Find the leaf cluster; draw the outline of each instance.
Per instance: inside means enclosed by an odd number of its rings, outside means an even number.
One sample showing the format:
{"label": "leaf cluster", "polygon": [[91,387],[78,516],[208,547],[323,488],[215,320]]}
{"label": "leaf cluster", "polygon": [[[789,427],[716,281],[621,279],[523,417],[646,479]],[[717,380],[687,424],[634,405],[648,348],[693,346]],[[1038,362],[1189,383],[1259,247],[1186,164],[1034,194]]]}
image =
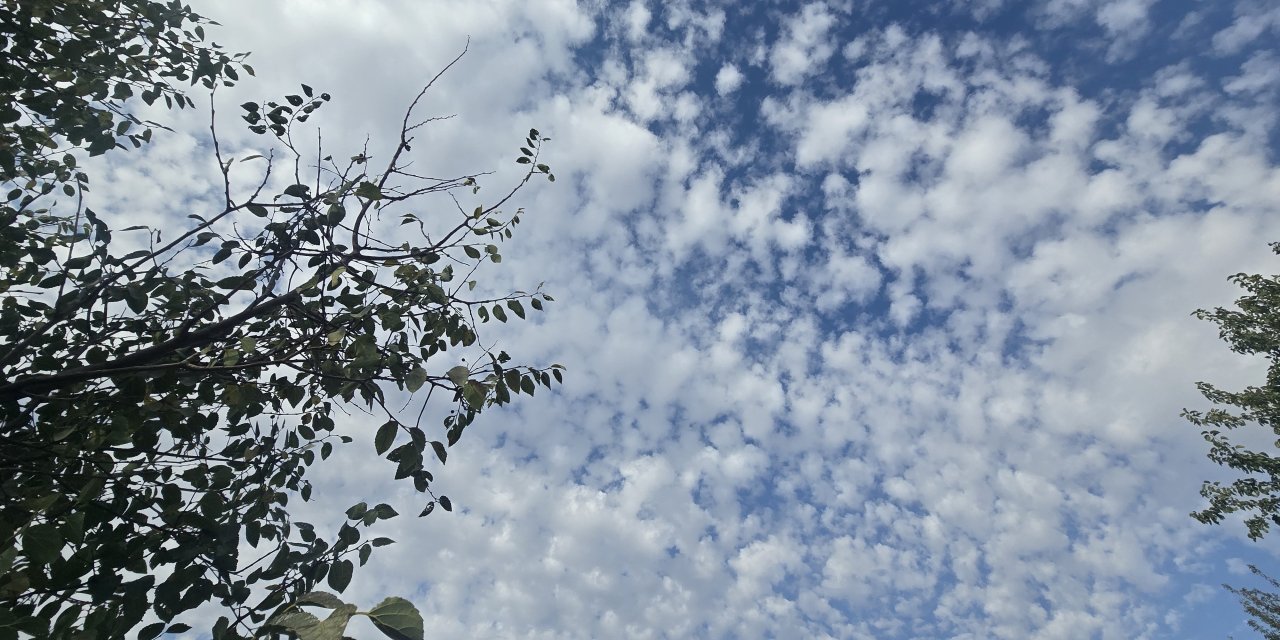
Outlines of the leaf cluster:
{"label": "leaf cluster", "polygon": [[4,50],[5,62],[0,68],[0,181],[23,179],[39,182],[60,170],[59,158],[70,148],[81,148],[94,156],[127,143],[135,147],[150,140],[155,123],[140,119],[124,107],[133,95],[150,104],[160,101],[170,107],[195,106],[181,88],[199,84],[208,88],[235,83],[241,70],[252,75],[253,68],[243,63],[245,54],[230,54],[205,39],[205,26],[212,23],[181,3],[146,0],[22,0],[5,2],[0,7],[0,50]]}
{"label": "leaf cluster", "polygon": [[[1280,525],[1280,460],[1275,451],[1252,450],[1234,441],[1233,436],[1239,430],[1265,430],[1280,448],[1280,277],[1241,273],[1230,279],[1248,293],[1237,300],[1235,309],[1198,310],[1194,316],[1218,324],[1220,336],[1235,353],[1265,357],[1269,363],[1264,383],[1237,391],[1226,391],[1204,381],[1196,384],[1202,395],[1216,406],[1206,411],[1184,410],[1182,415],[1193,424],[1203,429],[1202,434],[1209,446],[1209,458],[1220,465],[1239,471],[1244,475],[1228,484],[1206,481],[1200,492],[1210,502],[1208,507],[1191,515],[1199,521],[1210,524],[1221,523],[1227,515],[1239,512],[1244,515],[1249,537],[1256,540],[1262,538],[1273,524]],[[1272,243],[1273,250],[1280,254],[1280,243]]]}
{"label": "leaf cluster", "polygon": [[[0,215],[0,479],[0,639],[23,634],[52,638],[116,638],[154,617],[140,637],[187,630],[181,614],[212,600],[228,610],[212,631],[214,639],[248,637],[270,619],[275,632],[321,640],[359,611],[337,604],[329,619],[306,626],[298,608],[321,582],[341,593],[375,548],[392,542],[361,531],[399,514],[388,504],[355,504],[334,536],[290,517],[289,502],[313,498],[306,471],[353,437],[342,433],[335,418],[354,411],[394,474],[428,497],[420,516],[454,504],[432,490],[431,457],[444,464],[449,449],[483,410],[562,381],[561,367],[524,367],[479,340],[478,326],[543,309],[552,298],[539,290],[486,298],[471,298],[480,264],[501,262],[499,244],[511,238],[523,212],[505,213],[505,206],[534,174],[553,176],[536,158],[547,139],[532,129],[520,158],[530,158],[525,177],[492,204],[463,208],[459,199],[478,196],[480,173],[444,179],[415,175],[405,159],[417,127],[407,110],[396,148],[383,169],[373,169],[367,151],[340,162],[328,155],[310,164],[292,143],[292,130],[329,98],[304,86],[302,94],[244,109],[250,128],[263,125],[292,153],[292,183],[279,190],[268,189],[279,163],[271,157],[223,158],[214,129],[214,151],[226,190],[222,210],[191,214],[182,229],[110,228],[104,215],[57,198],[84,190],[88,182],[69,155],[39,181],[13,182]],[[418,392],[423,408],[435,393],[453,407],[442,426],[430,430],[389,404],[392,391]],[[422,637],[390,621],[414,618],[397,599],[365,613],[391,637]],[[261,180],[236,199],[229,171],[234,162],[259,163]],[[175,3],[165,19],[170,31],[189,13]],[[130,252],[114,237],[128,232]]]}

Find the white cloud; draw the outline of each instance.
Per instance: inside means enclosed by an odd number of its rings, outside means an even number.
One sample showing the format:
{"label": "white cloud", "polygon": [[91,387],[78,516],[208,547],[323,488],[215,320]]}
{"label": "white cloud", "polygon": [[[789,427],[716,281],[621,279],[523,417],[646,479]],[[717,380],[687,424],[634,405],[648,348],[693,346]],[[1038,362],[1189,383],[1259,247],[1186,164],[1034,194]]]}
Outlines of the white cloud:
{"label": "white cloud", "polygon": [[643,0],[634,0],[628,7],[625,13],[626,32],[628,40],[634,43],[643,39],[647,32],[652,15]]}
{"label": "white cloud", "polygon": [[771,74],[775,81],[784,85],[794,85],[811,74],[815,66],[823,64],[834,52],[834,48],[827,40],[829,30],[836,20],[824,2],[813,2],[805,6],[799,14],[790,18],[784,28],[785,36],[774,43],[769,55]]}
{"label": "white cloud", "polygon": [[737,67],[730,64],[725,64],[717,73],[715,80],[715,89],[719,95],[724,96],[732,93],[738,89],[741,85],[744,77]]}
{"label": "white cloud", "polygon": [[1235,15],[1232,24],[1216,33],[1212,41],[1213,47],[1218,53],[1226,55],[1236,53],[1270,31],[1280,30],[1280,7],[1275,7],[1266,2],[1241,2],[1233,6]]}

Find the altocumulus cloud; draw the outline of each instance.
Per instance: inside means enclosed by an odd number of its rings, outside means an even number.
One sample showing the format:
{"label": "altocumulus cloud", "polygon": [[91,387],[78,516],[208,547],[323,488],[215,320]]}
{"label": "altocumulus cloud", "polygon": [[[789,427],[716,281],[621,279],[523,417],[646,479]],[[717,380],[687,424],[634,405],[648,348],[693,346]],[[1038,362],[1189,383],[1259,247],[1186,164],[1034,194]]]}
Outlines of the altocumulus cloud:
{"label": "altocumulus cloud", "polygon": [[[304,81],[336,97],[320,116],[326,147],[343,154],[371,135],[375,157],[415,90],[470,40],[470,54],[428,95],[427,111],[459,115],[427,129],[413,149],[422,174],[500,169],[493,183],[513,174],[512,150],[530,126],[554,138],[548,157],[560,180],[527,192],[528,219],[502,266],[483,273],[487,287],[546,288],[560,300],[536,320],[485,334],[533,361],[560,361],[570,368],[564,391],[530,399],[473,427],[437,476],[457,512],[387,524],[398,544],[381,550],[347,593],[361,603],[403,593],[423,607],[432,638],[1164,638],[1221,636],[1243,629],[1233,604],[1213,587],[1250,562],[1274,562],[1274,546],[1242,543],[1235,527],[1208,530],[1189,519],[1200,479],[1212,476],[1197,434],[1177,417],[1180,406],[1196,406],[1195,379],[1241,385],[1260,370],[1231,356],[1190,311],[1232,300],[1227,274],[1276,270],[1265,242],[1280,239],[1278,13],[1272,3],[1133,0],[907,3],[883,0],[777,3],[529,1],[325,2],[209,2],[197,7],[223,24],[216,39],[250,51],[261,78],[217,97],[225,114],[243,99],[277,97]],[[205,114],[195,113],[145,152],[115,155],[94,197],[151,224],[216,199]],[[306,514],[325,521],[356,500],[390,501],[410,516],[418,505],[372,460],[367,434],[317,477],[320,500]],[[224,152],[251,153],[257,143],[224,117]]]}

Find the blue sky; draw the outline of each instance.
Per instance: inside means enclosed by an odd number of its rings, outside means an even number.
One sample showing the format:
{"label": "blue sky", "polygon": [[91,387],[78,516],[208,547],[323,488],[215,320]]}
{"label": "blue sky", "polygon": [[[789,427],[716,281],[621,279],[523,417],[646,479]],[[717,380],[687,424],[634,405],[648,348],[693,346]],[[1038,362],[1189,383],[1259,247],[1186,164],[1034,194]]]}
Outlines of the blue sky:
{"label": "blue sky", "polygon": [[[250,50],[259,77],[217,97],[224,114],[245,99],[279,97],[303,81],[335,97],[315,119],[332,153],[355,153],[367,133],[376,157],[417,88],[470,41],[470,52],[428,96],[427,112],[458,115],[427,130],[414,148],[420,168],[445,175],[495,168],[494,186],[515,175],[514,153],[529,126],[553,138],[544,154],[559,180],[524,191],[525,225],[482,284],[495,290],[544,286],[558,301],[532,322],[484,329],[520,360],[566,364],[565,387],[484,416],[435,476],[458,510],[387,523],[398,544],[381,550],[347,593],[359,602],[412,593],[434,638],[1175,638],[1248,637],[1238,608],[1218,583],[1248,583],[1244,563],[1277,568],[1275,542],[1248,543],[1237,521],[1213,529],[1190,520],[1200,481],[1213,476],[1198,434],[1177,413],[1198,405],[1195,380],[1237,387],[1260,379],[1262,364],[1234,357],[1190,311],[1231,302],[1230,273],[1278,270],[1266,242],[1280,239],[1280,50],[1280,8],[1273,3],[1134,0],[706,2],[496,1],[204,3],[196,8],[225,25],[214,36],[232,50]],[[146,222],[180,221],[175,194],[197,208],[219,196],[208,151],[206,114],[187,113],[146,152],[112,155],[94,196]],[[418,498],[372,458],[371,431],[356,416],[343,424],[358,440],[316,476],[320,501],[304,508],[316,521],[335,522],[352,502],[374,498],[415,514]],[[229,116],[221,123],[225,154],[262,152]],[[154,178],[173,186],[161,194],[140,187]]]}

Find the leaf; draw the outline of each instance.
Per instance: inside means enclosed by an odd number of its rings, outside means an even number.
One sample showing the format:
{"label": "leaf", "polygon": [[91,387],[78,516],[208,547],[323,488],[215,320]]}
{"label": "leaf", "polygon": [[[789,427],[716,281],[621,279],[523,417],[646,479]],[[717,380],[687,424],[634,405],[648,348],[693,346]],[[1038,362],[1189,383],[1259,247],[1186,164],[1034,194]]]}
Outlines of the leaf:
{"label": "leaf", "polygon": [[296,631],[302,629],[312,627],[320,623],[320,619],[311,613],[296,609],[288,609],[269,619],[264,626],[273,627],[278,627]]}
{"label": "leaf", "polygon": [[427,377],[427,373],[424,368],[419,365],[414,367],[405,377],[405,382],[407,390],[412,393],[417,391],[422,387],[425,382]]}
{"label": "leaf", "polygon": [[448,370],[446,374],[450,381],[459,386],[463,385],[468,380],[470,373],[468,368],[463,365],[458,365]]}
{"label": "leaf", "polygon": [[57,527],[51,523],[43,523],[28,527],[23,534],[23,550],[31,562],[37,564],[47,564],[59,557],[63,544],[63,538]]}
{"label": "leaf", "polygon": [[348,519],[353,520],[361,518],[368,511],[367,503],[362,501],[352,506],[346,510],[345,514]]}
{"label": "leaf", "polygon": [[375,436],[375,450],[378,455],[383,455],[392,445],[398,433],[398,423],[393,420],[385,423],[379,428]]}
{"label": "leaf", "polygon": [[378,200],[382,198],[382,194],[378,186],[371,182],[365,181],[358,186],[355,192],[355,196],[369,200]]}
{"label": "leaf", "polygon": [[344,206],[339,203],[335,203],[328,208],[326,222],[331,226],[336,226],[345,218],[346,210]]}
{"label": "leaf", "polygon": [[473,259],[479,259],[481,256],[481,252],[471,245],[464,245],[464,251],[467,256]]}
{"label": "leaf", "polygon": [[353,562],[346,560],[341,560],[332,564],[327,577],[327,584],[340,593],[349,585],[354,568]]}
{"label": "leaf", "polygon": [[512,310],[519,318],[524,319],[526,318],[525,311],[523,307],[518,300],[509,300],[507,303],[508,308]]}
{"label": "leaf", "polygon": [[295,626],[289,627],[294,630],[300,640],[341,640],[351,616],[357,613],[357,606],[349,604],[345,604],[338,608],[334,609],[326,619],[307,626]]}
{"label": "leaf", "polygon": [[436,502],[429,502],[420,513],[418,517],[424,517],[430,514],[434,510]]}
{"label": "leaf", "polygon": [[503,308],[499,305],[495,304],[492,308],[492,315],[500,321],[505,323],[507,320],[507,316]]}
{"label": "leaf", "polygon": [[452,505],[450,500],[447,496],[441,495],[439,498],[439,502],[442,508],[449,512],[452,512]]}
{"label": "leaf", "polygon": [[125,292],[126,301],[130,309],[136,313],[142,313],[146,309],[148,301],[148,297],[146,293],[139,284],[134,283],[127,286]]}
{"label": "leaf", "polygon": [[138,640],[152,640],[160,635],[164,631],[166,623],[162,622],[155,622],[144,627],[138,632],[137,637]]}
{"label": "leaf", "polygon": [[299,605],[314,604],[330,609],[335,609],[340,607],[345,604],[342,600],[335,595],[324,591],[312,591],[299,597],[295,604]]}
{"label": "leaf", "polygon": [[297,197],[303,199],[309,197],[310,187],[302,184],[293,184],[286,188],[283,192],[284,195]]}
{"label": "leaf", "polygon": [[473,409],[478,410],[482,408],[487,395],[487,389],[483,384],[476,381],[470,381],[463,387],[463,396],[469,406]]}
{"label": "leaf", "polygon": [[447,455],[447,450],[443,443],[436,441],[431,441],[431,445],[438,458],[443,465],[446,461]]}
{"label": "leaf", "polygon": [[368,612],[367,615],[376,627],[392,640],[424,640],[424,620],[414,605],[407,600],[397,597],[388,597]]}

